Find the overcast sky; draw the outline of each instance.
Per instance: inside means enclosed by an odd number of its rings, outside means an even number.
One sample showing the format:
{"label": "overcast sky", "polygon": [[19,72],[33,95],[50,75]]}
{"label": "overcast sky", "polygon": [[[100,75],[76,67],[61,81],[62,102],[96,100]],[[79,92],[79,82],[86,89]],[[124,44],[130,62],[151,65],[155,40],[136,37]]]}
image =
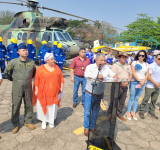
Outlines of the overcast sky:
{"label": "overcast sky", "polygon": [[[55,9],[69,13],[79,16],[87,18],[93,20],[106,21],[111,24],[115,27],[120,28],[126,30],[125,26],[130,23],[134,21],[137,17],[137,14],[142,13],[146,13],[151,17],[153,17],[156,21],[156,17],[160,17],[160,0],[39,0],[40,4],[41,5],[46,7]],[[17,12],[26,10],[28,9],[24,6],[5,4],[0,4],[0,10],[8,10]],[[42,12],[44,16],[53,16],[62,17],[68,19],[77,19],[72,17],[47,10],[41,10],[43,9],[39,10]],[[0,0],[2,1],[15,2],[20,3],[19,1],[13,0]]]}

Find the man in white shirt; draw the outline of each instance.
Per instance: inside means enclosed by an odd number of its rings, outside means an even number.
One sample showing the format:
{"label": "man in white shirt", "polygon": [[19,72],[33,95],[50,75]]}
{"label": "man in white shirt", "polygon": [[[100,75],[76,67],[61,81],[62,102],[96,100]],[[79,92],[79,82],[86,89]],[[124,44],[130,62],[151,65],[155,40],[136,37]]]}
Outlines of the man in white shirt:
{"label": "man in white shirt", "polygon": [[[85,71],[85,75],[84,75],[87,80],[85,97],[84,106],[84,135],[86,135],[87,137],[89,129],[91,130],[94,135],[97,135],[97,131],[95,130],[96,122],[100,108],[100,103],[101,99],[103,99],[104,92],[105,88],[105,83],[101,82],[97,82],[97,84],[92,93],[92,84],[96,78],[97,77],[99,65],[101,64],[100,72],[99,73],[98,77],[99,79],[103,79],[105,77],[109,77],[118,78],[118,75],[112,72],[112,70],[108,68],[105,64],[106,63],[105,56],[104,54],[100,53],[101,54],[97,54],[96,58],[96,62],[97,63],[88,65]],[[92,114],[91,119],[90,126],[89,128],[89,123],[91,104],[91,98],[93,98],[92,101]]]}
{"label": "man in white shirt", "polygon": [[0,71],[0,86],[2,82],[2,78],[1,69]]}
{"label": "man in white shirt", "polygon": [[153,63],[149,65],[149,74],[148,79],[145,90],[145,96],[140,106],[139,112],[139,116],[143,119],[144,119],[144,112],[146,105],[148,102],[151,96],[151,101],[150,103],[148,115],[156,119],[158,119],[158,118],[155,114],[155,108],[156,102],[158,98],[160,90],[159,91],[160,85],[160,76],[159,78],[160,72],[160,54],[158,54],[155,59],[155,63],[154,61]]}

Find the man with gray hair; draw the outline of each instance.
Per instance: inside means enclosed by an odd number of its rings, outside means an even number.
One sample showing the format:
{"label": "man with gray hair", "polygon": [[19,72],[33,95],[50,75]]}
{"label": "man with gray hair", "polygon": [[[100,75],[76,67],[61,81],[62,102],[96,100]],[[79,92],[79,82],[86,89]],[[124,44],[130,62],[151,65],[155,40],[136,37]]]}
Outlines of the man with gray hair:
{"label": "man with gray hair", "polygon": [[[85,97],[84,104],[84,135],[88,136],[89,128],[95,136],[96,134],[97,136],[97,131],[95,130],[96,122],[100,108],[100,102],[103,98],[105,87],[105,83],[101,82],[98,82],[94,89],[93,94],[92,91],[92,84],[96,78],[99,71],[98,79],[102,79],[105,77],[109,77],[118,78],[118,75],[114,74],[111,69],[104,64],[106,64],[105,55],[101,53],[96,55],[96,62],[95,64],[91,64],[86,67],[85,73],[84,75],[87,80]],[[92,101],[92,113],[90,127],[89,126],[89,122],[91,106],[91,98],[93,98]],[[100,72],[99,70],[97,69],[100,69]]]}

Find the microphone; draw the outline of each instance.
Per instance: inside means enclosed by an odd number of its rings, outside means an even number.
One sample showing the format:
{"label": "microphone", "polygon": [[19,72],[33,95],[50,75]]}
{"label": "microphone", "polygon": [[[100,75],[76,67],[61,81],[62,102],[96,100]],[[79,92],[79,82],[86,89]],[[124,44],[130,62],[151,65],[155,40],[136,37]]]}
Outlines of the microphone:
{"label": "microphone", "polygon": [[99,66],[98,70],[100,71],[101,70],[101,66],[103,65],[99,64]]}

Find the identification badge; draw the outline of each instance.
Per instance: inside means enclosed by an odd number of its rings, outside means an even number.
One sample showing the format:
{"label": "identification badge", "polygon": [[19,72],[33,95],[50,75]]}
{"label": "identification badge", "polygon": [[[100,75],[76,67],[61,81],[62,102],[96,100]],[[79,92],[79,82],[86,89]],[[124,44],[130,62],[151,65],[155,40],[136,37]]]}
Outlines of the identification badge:
{"label": "identification badge", "polygon": [[84,71],[84,66],[81,66],[81,70]]}
{"label": "identification badge", "polygon": [[89,150],[104,150],[102,149],[101,149],[92,145],[90,145],[89,148]]}

